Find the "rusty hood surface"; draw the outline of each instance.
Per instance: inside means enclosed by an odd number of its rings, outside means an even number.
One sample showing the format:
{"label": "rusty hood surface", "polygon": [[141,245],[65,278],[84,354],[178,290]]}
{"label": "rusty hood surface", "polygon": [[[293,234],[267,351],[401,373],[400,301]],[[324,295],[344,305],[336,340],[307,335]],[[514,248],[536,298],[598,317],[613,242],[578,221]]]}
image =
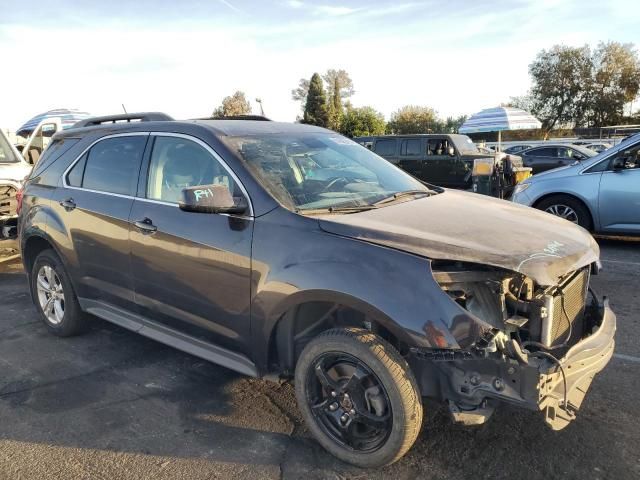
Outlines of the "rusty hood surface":
{"label": "rusty hood surface", "polygon": [[394,204],[377,209],[350,214],[323,215],[318,218],[321,229],[327,232],[405,251],[432,259],[463,261],[493,266],[521,273],[531,278],[541,285],[555,285],[563,275],[599,260],[599,247],[591,235],[585,230],[555,216],[527,207],[481,195],[451,190],[446,190],[440,194]]}

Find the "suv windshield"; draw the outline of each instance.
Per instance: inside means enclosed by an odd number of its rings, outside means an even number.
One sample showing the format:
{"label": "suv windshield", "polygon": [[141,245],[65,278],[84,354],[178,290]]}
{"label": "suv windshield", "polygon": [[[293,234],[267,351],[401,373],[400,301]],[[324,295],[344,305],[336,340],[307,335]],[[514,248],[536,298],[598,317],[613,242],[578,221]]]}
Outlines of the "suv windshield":
{"label": "suv windshield", "polygon": [[464,135],[452,135],[452,139],[457,147],[461,154],[474,154],[481,153],[477,147],[469,137]]}
{"label": "suv windshield", "polygon": [[0,163],[17,163],[19,160],[15,155],[9,143],[3,133],[0,132]]}
{"label": "suv windshield", "polygon": [[334,134],[313,133],[309,134],[273,134],[227,137],[223,139],[239,156],[262,185],[282,204],[288,208],[302,212],[312,210],[369,207],[388,198],[402,198],[396,194],[407,192],[428,194],[433,192],[423,184],[364,147],[344,137]]}

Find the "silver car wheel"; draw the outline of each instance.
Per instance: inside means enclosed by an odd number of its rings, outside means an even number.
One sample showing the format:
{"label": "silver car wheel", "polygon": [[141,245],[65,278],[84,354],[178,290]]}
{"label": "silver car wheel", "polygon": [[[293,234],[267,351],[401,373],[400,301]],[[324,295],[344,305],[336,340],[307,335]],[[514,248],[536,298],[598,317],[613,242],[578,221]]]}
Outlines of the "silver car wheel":
{"label": "silver car wheel", "polygon": [[560,204],[551,205],[545,209],[545,212],[549,213],[569,221],[576,224],[579,224],[578,214],[570,207],[566,205]]}
{"label": "silver car wheel", "polygon": [[47,320],[54,325],[58,325],[63,321],[65,312],[65,297],[62,283],[58,275],[52,267],[48,265],[44,265],[39,270],[37,276],[37,293],[39,304]]}

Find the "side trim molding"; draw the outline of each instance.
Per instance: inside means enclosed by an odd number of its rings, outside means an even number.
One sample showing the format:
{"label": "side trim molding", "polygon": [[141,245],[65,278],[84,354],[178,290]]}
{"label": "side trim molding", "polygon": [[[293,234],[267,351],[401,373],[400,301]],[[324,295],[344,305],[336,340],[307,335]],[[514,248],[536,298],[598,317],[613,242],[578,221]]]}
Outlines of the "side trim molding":
{"label": "side trim molding", "polygon": [[209,343],[167,327],[150,319],[98,301],[79,297],[79,302],[83,310],[102,319],[187,353],[238,372],[253,377],[258,377],[258,372],[256,366],[248,357]]}

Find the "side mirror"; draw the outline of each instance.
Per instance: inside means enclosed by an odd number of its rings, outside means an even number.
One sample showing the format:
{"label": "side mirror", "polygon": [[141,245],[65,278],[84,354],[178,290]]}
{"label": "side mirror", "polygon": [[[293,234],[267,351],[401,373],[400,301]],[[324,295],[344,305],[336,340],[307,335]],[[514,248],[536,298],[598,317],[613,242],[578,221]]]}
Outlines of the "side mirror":
{"label": "side mirror", "polygon": [[448,149],[448,155],[451,156],[455,156],[455,150],[451,145]]}
{"label": "side mirror", "polygon": [[200,213],[209,213],[218,214],[222,213],[235,214],[242,214],[249,208],[244,197],[239,202],[235,201],[228,187],[224,185],[200,185],[186,188],[182,190],[182,199],[179,203],[179,208],[184,211]]}

